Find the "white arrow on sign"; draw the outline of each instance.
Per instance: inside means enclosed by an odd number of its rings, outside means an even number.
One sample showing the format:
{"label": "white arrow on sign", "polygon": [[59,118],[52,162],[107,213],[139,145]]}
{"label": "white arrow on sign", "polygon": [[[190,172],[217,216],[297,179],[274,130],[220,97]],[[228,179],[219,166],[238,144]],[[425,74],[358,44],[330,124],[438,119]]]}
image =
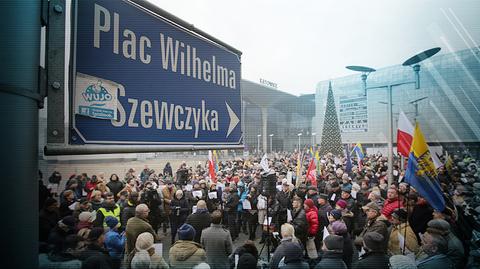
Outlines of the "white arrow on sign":
{"label": "white arrow on sign", "polygon": [[240,121],[236,114],[234,112],[228,104],[229,103],[225,102],[229,115],[230,118],[230,122],[226,137],[228,137],[233,130],[239,122]]}

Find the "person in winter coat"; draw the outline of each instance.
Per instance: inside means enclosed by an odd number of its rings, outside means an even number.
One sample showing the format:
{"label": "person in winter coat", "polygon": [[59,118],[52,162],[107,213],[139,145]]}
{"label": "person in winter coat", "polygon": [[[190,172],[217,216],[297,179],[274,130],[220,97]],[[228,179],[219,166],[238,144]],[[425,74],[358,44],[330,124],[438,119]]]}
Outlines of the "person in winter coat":
{"label": "person in winter coat", "polygon": [[226,213],[227,217],[228,228],[231,234],[232,238],[232,240],[235,240],[238,236],[239,232],[237,229],[236,221],[237,213],[237,207],[239,203],[240,198],[239,197],[236,189],[234,186],[230,186],[232,187],[229,187],[229,193],[226,199],[226,202],[224,206],[224,209]]}
{"label": "person in winter coat", "polygon": [[183,224],[178,230],[178,236],[179,240],[175,242],[172,246],[169,251],[169,258],[170,268],[174,269],[179,268],[180,269],[192,268],[197,265],[206,261],[207,260],[207,256],[205,251],[201,245],[193,241],[196,232],[192,226],[188,224]]}
{"label": "person in winter coat", "polygon": [[171,212],[170,216],[171,232],[171,241],[172,245],[175,242],[175,238],[177,233],[177,229],[184,224],[188,216],[190,209],[189,205],[183,194],[183,190],[177,190],[174,199],[172,199],[170,204]]}
{"label": "person in winter coat", "polygon": [[308,236],[313,237],[317,235],[319,225],[318,220],[318,210],[314,203],[311,199],[306,199],[304,202],[304,208],[308,225],[308,229],[307,234]]}
{"label": "person in winter coat", "polygon": [[303,250],[299,244],[291,242],[285,244],[285,252],[286,254],[282,264],[282,262],[280,262],[279,268],[286,269],[309,269],[309,264],[304,261],[303,260]]}
{"label": "person in winter coat", "polygon": [[238,232],[242,231],[245,234],[247,234],[247,215],[244,213],[248,213],[247,212],[243,210],[243,202],[247,199],[248,191],[245,187],[245,183],[242,181],[238,181],[240,182],[236,185],[238,186],[238,190],[239,202],[237,206],[237,230]]}
{"label": "person in winter coat", "polygon": [[110,192],[105,195],[105,199],[101,207],[97,210],[97,214],[94,222],[94,226],[97,227],[102,227],[106,228],[107,226],[105,219],[108,216],[112,216],[116,218],[120,223],[120,218],[121,210],[120,208],[115,202],[113,193]]}
{"label": "person in winter coat", "polygon": [[[286,223],[281,226],[281,234],[282,238],[279,245],[278,246],[275,250],[272,256],[270,263],[270,268],[273,269],[277,269],[281,260],[286,256],[286,254],[288,243],[295,243],[300,245],[301,243],[300,242],[295,236],[296,231],[293,225]],[[294,198],[294,200],[298,199],[300,198]]]}
{"label": "person in winter coat", "polygon": [[64,248],[59,251],[52,251],[49,253],[45,253],[40,250],[39,253],[39,260],[38,269],[49,269],[53,268],[60,269],[82,269],[82,263],[79,259],[79,254],[81,253],[83,245],[82,238],[76,235],[68,235],[65,240]]}
{"label": "person in winter coat", "polygon": [[46,242],[48,238],[50,232],[55,226],[60,219],[58,209],[59,205],[57,201],[53,198],[47,198],[42,209],[39,214],[39,242]]}
{"label": "person in winter coat", "polygon": [[106,185],[114,195],[115,201],[117,201],[119,197],[118,196],[118,195],[124,187],[124,183],[120,181],[118,176],[117,174],[113,174],[110,176],[110,180]]}
{"label": "person in winter coat", "polygon": [[403,208],[403,201],[399,200],[398,194],[398,190],[394,187],[390,187],[387,192],[387,198],[384,203],[381,213],[386,218],[390,221],[391,219],[391,215],[395,209],[399,208]]}
{"label": "person in winter coat", "polygon": [[168,269],[169,267],[163,258],[161,253],[156,253],[154,246],[154,238],[151,233],[146,232],[139,235],[136,241],[135,246],[135,250],[133,254],[129,264],[131,269],[146,269],[144,268],[153,269]]}
{"label": "person in winter coat", "polygon": [[415,260],[407,256],[403,255],[394,255],[389,258],[390,267],[392,269],[416,269],[417,267]]}
{"label": "person in winter coat", "polygon": [[247,196],[247,200],[250,202],[251,208],[252,209],[246,209],[245,216],[246,214],[247,219],[249,236],[249,240],[255,240],[257,228],[258,224],[257,225],[258,220],[257,197],[258,197],[257,188],[253,185],[250,186],[249,192]]}
{"label": "person in winter coat", "polygon": [[318,205],[319,203],[318,212],[319,226],[319,230],[322,231],[324,227],[329,225],[328,214],[333,210],[329,202],[328,201],[328,195],[326,194],[321,193],[318,197]]}
{"label": "person in winter coat", "polygon": [[173,172],[172,167],[171,168],[170,162],[167,162],[163,170],[163,172],[164,176],[168,177],[172,177],[173,176]]}
{"label": "person in winter coat", "polygon": [[94,220],[95,222],[96,216],[95,212],[91,212],[85,211],[87,212],[82,212],[79,216],[79,222],[77,223],[75,231],[77,232],[85,228],[90,229],[94,226],[93,225]]}
{"label": "person in winter coat", "polygon": [[362,236],[363,242],[363,248],[365,252],[360,258],[360,260],[353,264],[353,269],[369,269],[373,268],[378,269],[389,269],[389,259],[385,252],[383,247],[384,243],[384,237],[380,233],[376,232],[367,232]]}
{"label": "person in winter coat", "polygon": [[[390,233],[390,238],[388,244],[388,252],[391,256],[396,255],[405,254],[401,251],[406,246],[405,253],[417,253],[419,246],[415,235],[413,231],[409,225],[407,221],[407,212],[403,209],[396,209],[392,214],[392,218],[391,222],[393,226]],[[404,239],[405,246],[400,245],[399,239],[399,235],[403,237]]]}
{"label": "person in winter coat", "polygon": [[[252,255],[255,260],[255,264],[250,264],[252,269],[253,269],[257,268],[257,264],[259,256],[259,252],[255,245],[255,242],[254,242],[250,240],[246,240],[244,244],[239,247],[229,256],[229,260],[230,266],[231,269],[238,268],[240,262],[239,260],[244,254],[248,254]],[[238,263],[236,267],[236,262]]]}
{"label": "person in winter coat", "polygon": [[336,235],[328,235],[323,242],[323,248],[322,246],[323,254],[321,260],[315,267],[315,269],[347,269],[346,265],[342,258],[343,247],[344,243],[343,240],[344,237]]}
{"label": "person in winter coat", "polygon": [[124,230],[129,219],[135,216],[135,209],[136,207],[139,203],[139,197],[137,192],[132,192],[128,194],[128,198],[126,204],[121,213],[120,223],[121,223],[122,230]]}
{"label": "person in winter coat", "polygon": [[63,195],[64,200],[60,203],[59,212],[60,217],[62,218],[66,216],[70,216],[73,214],[73,210],[70,208],[75,202],[75,196],[74,191],[70,190],[66,190],[62,193]]}
{"label": "person in winter coat", "polygon": [[231,236],[229,231],[223,228],[220,224],[222,220],[222,213],[217,210],[212,213],[212,223],[210,227],[203,230],[201,234],[201,238],[200,240],[205,249],[207,258],[207,262],[212,269],[216,269],[229,268],[229,261],[228,256],[232,253],[233,249],[233,245]]}
{"label": "person in winter coat", "polygon": [[48,239],[47,241],[49,245],[53,246],[54,251],[63,249],[64,247],[65,240],[68,235],[70,235],[74,234],[75,230],[75,220],[73,216],[67,216],[57,222],[56,226],[53,228],[49,234]]}
{"label": "person in winter coat", "polygon": [[175,194],[177,190],[172,181],[170,180],[166,180],[165,182],[166,186],[162,191],[164,213],[167,219],[165,221],[163,227],[163,231],[166,235],[167,227],[166,223],[169,221],[171,222],[170,218],[171,212],[171,203],[174,198]]}
{"label": "person in winter coat", "polygon": [[119,268],[123,256],[125,243],[126,239],[125,233],[122,232],[121,235],[118,231],[119,223],[115,217],[109,216],[105,220],[110,230],[105,234],[105,239],[104,243],[107,250],[112,260],[114,268]]}
{"label": "person in winter coat", "polygon": [[104,229],[100,227],[94,227],[90,232],[88,236],[88,241],[86,248],[80,255],[80,260],[82,260],[82,269],[108,269],[113,268],[113,262],[107,250],[103,247],[105,238]]}
{"label": "person in winter coat", "polygon": [[[360,247],[363,243],[363,236],[368,233],[372,232],[376,232],[380,234],[384,238],[388,238],[389,234],[385,222],[379,220],[380,214],[380,209],[375,202],[371,202],[362,208],[366,212],[367,216],[367,224],[359,235],[355,240],[355,245]],[[381,242],[384,252],[387,248],[387,240]]]}
{"label": "person in winter coat", "polygon": [[91,179],[86,182],[84,189],[87,194],[87,199],[90,199],[92,193],[96,188],[98,183],[97,176],[95,175],[93,175]]}
{"label": "person in winter coat", "polygon": [[200,243],[201,232],[206,228],[210,227],[211,221],[211,217],[206,206],[206,204],[204,200],[200,200],[197,204],[197,210],[196,212],[189,215],[186,220],[186,223],[191,225],[195,230],[196,231],[194,241],[198,243]]}
{"label": "person in winter coat", "polygon": [[427,231],[423,236],[422,241],[423,242],[422,247],[423,252],[426,254],[426,257],[417,260],[417,269],[438,269],[440,268],[445,269],[454,269],[455,265],[450,258],[446,255],[448,248],[447,242],[445,238],[439,234],[431,233]]}
{"label": "person in winter coat", "polygon": [[295,237],[297,237],[300,241],[301,242],[303,247],[305,247],[306,246],[308,226],[306,215],[305,211],[302,205],[302,201],[299,197],[294,197],[292,203],[292,219],[289,223],[293,226],[295,233]]}
{"label": "person in winter coat", "polygon": [[444,237],[447,243],[447,248],[446,255],[454,264],[456,269],[464,268],[464,265],[466,261],[465,254],[462,242],[451,232],[451,228],[450,224],[446,221],[442,219],[434,219],[430,221],[429,220],[428,224],[427,232],[431,234],[437,234]]}
{"label": "person in winter coat", "polygon": [[341,220],[337,220],[331,224],[331,229],[334,235],[337,235],[342,237],[343,246],[342,251],[342,258],[347,268],[351,268],[352,264],[353,257],[354,251],[353,247],[353,243],[348,232],[346,224],[342,221]]}
{"label": "person in winter coat", "polygon": [[128,255],[135,249],[135,244],[138,236],[142,233],[147,232],[151,233],[154,238],[156,238],[156,233],[148,222],[148,217],[149,211],[148,207],[144,204],[139,204],[135,209],[135,217],[130,218],[127,223],[125,231],[126,237],[125,253]]}

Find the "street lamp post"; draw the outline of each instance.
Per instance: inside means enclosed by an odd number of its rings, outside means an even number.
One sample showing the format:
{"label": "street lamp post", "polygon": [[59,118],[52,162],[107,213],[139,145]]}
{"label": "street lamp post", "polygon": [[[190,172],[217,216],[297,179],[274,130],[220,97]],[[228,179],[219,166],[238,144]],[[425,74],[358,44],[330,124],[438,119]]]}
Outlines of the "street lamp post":
{"label": "street lamp post", "polygon": [[312,135],[312,145],[313,147],[316,143],[316,133],[314,132],[310,135]]}
{"label": "street lamp post", "polygon": [[257,136],[257,152],[260,152],[260,137],[263,135],[259,134]]}
{"label": "street lamp post", "polygon": [[300,154],[300,139],[302,135],[302,133],[299,133],[297,134],[298,138],[298,151]]}
{"label": "street lamp post", "polygon": [[409,102],[410,104],[414,105],[415,109],[415,120],[416,122],[418,115],[419,117],[418,106],[418,102],[422,101],[423,100],[429,98],[425,96],[426,97],[423,97],[413,100]]}
{"label": "street lamp post", "polygon": [[415,88],[418,89],[420,88],[420,79],[419,75],[420,67],[419,63],[422,61],[431,57],[440,51],[440,47],[433,48],[420,53],[412,57],[405,61],[402,65],[405,66],[412,66],[413,70],[415,74],[415,80],[411,81],[396,83],[391,83],[386,85],[382,85],[373,87],[366,87],[366,82],[367,76],[372,72],[377,71],[373,68],[361,66],[347,66],[346,68],[353,71],[362,72],[361,79],[362,79],[365,95],[367,94],[367,90],[373,89],[386,88],[387,90],[388,112],[387,110],[388,126],[388,185],[391,186],[393,179],[393,133],[392,92],[393,87],[409,84],[415,84]]}
{"label": "street lamp post", "polygon": [[271,154],[273,152],[272,148],[273,150],[273,142],[272,144],[274,134],[271,134],[269,135],[270,139],[270,150]]}

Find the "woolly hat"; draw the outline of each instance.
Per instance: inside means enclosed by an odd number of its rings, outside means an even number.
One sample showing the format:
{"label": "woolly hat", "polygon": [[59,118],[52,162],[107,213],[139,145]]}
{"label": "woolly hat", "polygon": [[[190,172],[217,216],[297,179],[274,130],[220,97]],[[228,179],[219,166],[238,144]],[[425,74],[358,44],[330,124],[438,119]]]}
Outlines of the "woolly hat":
{"label": "woolly hat", "polygon": [[328,195],[323,193],[320,193],[318,197],[320,199],[328,200]]}
{"label": "woolly hat", "polygon": [[311,199],[306,199],[304,202],[304,204],[308,206],[309,208],[313,208],[315,206],[313,200]]}
{"label": "woolly hat", "polygon": [[286,264],[292,262],[302,260],[303,256],[303,250],[301,246],[299,244],[291,242],[286,242],[285,245],[285,257],[284,261]]}
{"label": "woolly hat", "polygon": [[118,224],[119,223],[118,219],[112,216],[108,216],[105,218],[105,222],[110,229],[114,229]]}
{"label": "woolly hat", "polygon": [[79,221],[82,222],[88,222],[92,223],[96,218],[96,214],[97,213],[93,212],[84,211],[79,214]]}
{"label": "woolly hat", "polygon": [[449,233],[450,229],[450,224],[446,221],[442,219],[432,219],[427,223],[428,229],[427,227],[427,232],[432,233],[434,233],[442,235],[446,235]]}
{"label": "woolly hat", "polygon": [[67,226],[71,228],[75,227],[75,223],[76,221],[74,217],[72,216],[67,216],[65,217],[60,221],[62,224]]}
{"label": "woolly hat", "polygon": [[95,227],[91,229],[88,235],[88,240],[90,241],[94,241],[98,239],[104,232],[104,228],[100,227]]}
{"label": "woolly hat", "polygon": [[371,202],[362,207],[362,209],[366,210],[367,209],[372,209],[378,212],[380,212],[380,208],[377,203],[373,202]]}
{"label": "woolly hat", "polygon": [[145,232],[138,235],[135,245],[135,249],[136,247],[137,251],[148,250],[154,246],[154,238],[152,234],[148,232]]}
{"label": "woolly hat", "polygon": [[415,263],[415,261],[408,257],[403,255],[395,255],[390,257],[389,262],[392,269],[417,269],[417,267]]}
{"label": "woolly hat", "polygon": [[364,244],[369,250],[374,251],[381,251],[382,249],[384,238],[382,235],[376,232],[368,232],[363,236],[363,240]]}
{"label": "woolly hat", "polygon": [[195,230],[191,225],[184,223],[178,230],[178,236],[179,240],[186,240],[191,241],[194,239],[196,231]]}
{"label": "woolly hat", "polygon": [[345,200],[341,199],[337,201],[336,204],[337,205],[341,207],[343,209],[345,209],[347,205],[347,202]]}
{"label": "woolly hat", "polygon": [[241,255],[238,261],[237,269],[247,269],[256,268],[257,266],[257,260],[252,254],[248,253],[245,253]]}
{"label": "woolly hat", "polygon": [[343,238],[342,236],[334,235],[329,235],[324,239],[324,243],[327,249],[331,251],[338,252],[340,253],[343,252]]}
{"label": "woolly hat", "polygon": [[333,233],[337,235],[342,235],[346,233],[347,232],[347,228],[345,223],[342,221],[336,221],[332,223],[331,226]]}
{"label": "woolly hat", "polygon": [[342,215],[341,211],[336,209],[335,209],[331,211],[330,214],[335,220],[337,220],[341,219]]}
{"label": "woolly hat", "polygon": [[397,219],[402,222],[405,222],[407,220],[408,216],[407,212],[402,208],[398,208],[394,210],[392,214],[392,217]]}

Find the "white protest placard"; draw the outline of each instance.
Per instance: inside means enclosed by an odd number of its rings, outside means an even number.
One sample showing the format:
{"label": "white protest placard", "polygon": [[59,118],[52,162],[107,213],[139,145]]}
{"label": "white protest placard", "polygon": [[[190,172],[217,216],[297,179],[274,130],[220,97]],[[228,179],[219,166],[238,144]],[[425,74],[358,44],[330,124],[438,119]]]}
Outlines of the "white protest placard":
{"label": "white protest placard", "polygon": [[291,210],[287,209],[287,222],[293,221],[292,220],[293,218],[292,217]]}
{"label": "white protest placard", "polygon": [[272,217],[268,217],[268,224],[267,223],[267,218],[264,219],[264,223],[262,224],[265,225],[270,225],[272,220]]}
{"label": "white protest placard", "polygon": [[335,201],[336,195],[337,194],[333,193],[330,199],[331,201]]}
{"label": "white protest placard", "polygon": [[185,187],[185,190],[188,191],[192,191],[193,187],[191,184],[187,184]]}
{"label": "white protest placard", "polygon": [[217,185],[217,189],[221,189],[223,191],[225,187],[225,184],[218,182],[217,183],[216,187]]}
{"label": "white protest placard", "polygon": [[325,227],[327,226],[324,226],[323,233],[323,242],[327,236],[330,235],[330,234],[327,228]]}
{"label": "white protest placard", "polygon": [[202,196],[202,191],[198,190],[197,191],[193,191],[192,193],[193,197],[201,198]]}
{"label": "white protest placard", "polygon": [[163,244],[161,243],[155,243],[154,245],[155,253],[160,256],[164,255],[163,254]]}
{"label": "white protest placard", "polygon": [[68,208],[73,211],[74,209],[75,211],[75,208],[78,202],[76,202],[72,203],[69,207],[68,205]]}
{"label": "white protest placard", "polygon": [[212,199],[217,199],[217,192],[209,192],[208,195],[209,198]]}
{"label": "white protest placard", "polygon": [[276,185],[276,187],[278,191],[282,191],[282,185]]}
{"label": "white protest placard", "polygon": [[357,191],[353,191],[352,189],[351,194],[351,195],[355,200],[357,197]]}
{"label": "white protest placard", "polygon": [[192,209],[192,215],[194,212],[195,214],[197,210],[197,206],[193,206]]}
{"label": "white protest placard", "polygon": [[288,171],[286,177],[288,183],[290,184],[292,183],[293,173],[292,171]]}
{"label": "white protest placard", "polygon": [[245,199],[242,203],[243,209],[247,210],[252,209],[251,204],[249,200]]}

